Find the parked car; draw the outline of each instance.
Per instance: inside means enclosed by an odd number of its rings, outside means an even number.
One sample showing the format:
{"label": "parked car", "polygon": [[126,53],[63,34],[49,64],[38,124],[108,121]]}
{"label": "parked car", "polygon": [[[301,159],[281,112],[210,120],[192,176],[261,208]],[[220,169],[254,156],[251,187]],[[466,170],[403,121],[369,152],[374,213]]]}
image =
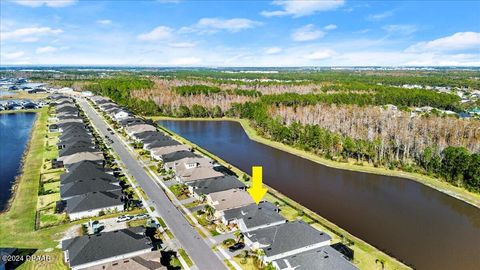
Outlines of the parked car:
{"label": "parked car", "polygon": [[229,247],[229,251],[232,252],[236,251],[237,250],[243,249],[245,246],[245,244],[241,242],[239,242]]}
{"label": "parked car", "polygon": [[123,216],[119,216],[116,221],[119,223],[122,222],[128,221],[132,219],[132,216],[121,215]]}
{"label": "parked car", "polygon": [[144,219],[149,217],[149,215],[147,214],[139,214],[134,218],[139,219]]}

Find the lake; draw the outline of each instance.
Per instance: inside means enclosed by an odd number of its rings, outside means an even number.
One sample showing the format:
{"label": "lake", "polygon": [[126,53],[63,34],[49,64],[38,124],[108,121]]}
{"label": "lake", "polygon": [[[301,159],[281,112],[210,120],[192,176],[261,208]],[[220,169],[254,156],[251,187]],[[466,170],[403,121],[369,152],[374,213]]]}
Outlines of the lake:
{"label": "lake", "polygon": [[417,182],[407,179],[331,168],[260,143],[250,140],[239,123],[231,121],[159,121],[160,124],[202,147],[249,174],[253,165],[262,165],[265,183],[338,225],[347,231],[406,263],[418,269],[476,269],[480,269],[480,209]]}
{"label": "lake", "polygon": [[11,194],[11,187],[20,171],[21,167],[22,157],[28,142],[30,136],[30,132],[36,117],[36,113],[2,113],[0,116],[0,195],[0,211],[6,210]]}

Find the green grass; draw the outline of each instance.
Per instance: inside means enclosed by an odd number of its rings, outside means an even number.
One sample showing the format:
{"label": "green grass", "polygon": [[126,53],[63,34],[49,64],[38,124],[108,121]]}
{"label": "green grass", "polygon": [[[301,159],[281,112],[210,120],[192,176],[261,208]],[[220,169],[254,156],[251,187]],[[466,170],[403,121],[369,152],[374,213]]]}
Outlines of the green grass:
{"label": "green grass", "polygon": [[35,217],[40,176],[45,152],[45,136],[47,133],[46,127],[47,117],[47,108],[43,108],[38,111],[37,118],[33,127],[30,142],[17,188],[16,188],[13,200],[9,210],[0,215],[0,247],[7,247],[30,248],[50,248],[56,246],[55,240],[58,238],[58,231],[48,230],[35,231]]}
{"label": "green grass", "polygon": [[184,249],[178,249],[178,252],[180,255],[185,261],[189,267],[192,267],[193,266],[193,262],[192,261],[185,251]]}
{"label": "green grass", "polygon": [[128,227],[132,227],[143,226],[145,227],[147,224],[148,219],[136,219],[138,220],[128,221],[127,223]]}
{"label": "green grass", "polygon": [[60,182],[49,182],[51,183],[46,183],[43,185],[44,187],[45,192],[55,193],[59,193],[60,189]]}
{"label": "green grass", "polygon": [[59,193],[52,193],[54,194],[50,194],[38,196],[37,209],[47,208],[52,207],[54,207],[56,202],[61,199]]}
{"label": "green grass", "polygon": [[42,270],[46,269],[51,270],[65,270],[69,269],[64,262],[63,257],[63,252],[59,250],[50,251],[48,252],[39,250],[34,253],[35,256],[47,256],[51,259],[48,261],[28,261],[24,263],[16,269],[21,270]]}
{"label": "green grass", "polygon": [[172,192],[177,198],[179,200],[183,200],[189,198],[188,193],[188,189],[186,185],[182,184],[176,184],[169,187],[169,188]]}

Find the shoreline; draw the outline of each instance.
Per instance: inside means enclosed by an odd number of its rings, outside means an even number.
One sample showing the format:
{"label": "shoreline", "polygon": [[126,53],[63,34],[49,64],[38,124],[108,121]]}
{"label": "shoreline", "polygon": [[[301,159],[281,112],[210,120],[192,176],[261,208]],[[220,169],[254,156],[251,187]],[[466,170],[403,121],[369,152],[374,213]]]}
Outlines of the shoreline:
{"label": "shoreline", "polygon": [[[382,259],[387,261],[389,265],[394,267],[390,269],[411,269],[411,266],[389,254],[385,251],[380,249],[357,237],[325,218],[273,188],[265,184],[264,185],[269,189],[264,199],[271,201],[273,200],[280,201],[294,209],[302,211],[317,224],[339,237],[340,236],[354,243],[354,249],[358,248],[357,252],[370,254],[366,257],[373,258]],[[160,128],[174,138],[185,144],[191,145],[197,151],[215,160],[219,163],[227,167],[235,173],[239,176],[239,180],[248,185],[249,183],[244,181],[240,176],[248,174],[219,157],[205,149],[183,137],[171,130],[157,124]],[[370,269],[368,268],[375,264],[368,264],[368,261],[363,261],[357,265],[362,269]],[[226,121],[224,120],[236,121],[235,119],[223,118],[218,118],[213,121]],[[157,121],[161,118],[151,117],[147,118]],[[196,120],[192,118],[185,118],[181,120]],[[163,118],[166,120],[172,120],[177,118]],[[211,119],[203,119],[205,122]]]}
{"label": "shoreline", "polygon": [[[9,211],[17,194],[17,190],[21,180],[24,170],[24,166],[29,152],[31,147],[33,136],[34,128],[36,123],[39,119],[39,114],[38,116],[39,108],[34,110],[18,111],[14,111],[10,113],[19,113],[32,112],[36,113],[34,121],[30,130],[28,140],[22,155],[17,175],[12,183],[10,190],[10,197],[6,203],[5,208],[0,211],[0,215]],[[6,111],[1,111],[2,114]]]}
{"label": "shoreline", "polygon": [[164,120],[189,121],[233,121],[239,123],[242,127],[244,131],[250,139],[257,142],[300,157],[320,164],[332,168],[380,175],[396,177],[416,182],[422,184],[468,204],[472,206],[480,209],[480,194],[474,193],[462,188],[454,186],[442,180],[425,175],[414,173],[405,172],[397,170],[391,170],[384,168],[378,168],[371,166],[364,166],[330,160],[321,157],[309,152],[265,138],[261,137],[246,119],[240,119],[228,117],[216,118],[181,118],[162,116],[153,116],[148,118],[155,121]]}

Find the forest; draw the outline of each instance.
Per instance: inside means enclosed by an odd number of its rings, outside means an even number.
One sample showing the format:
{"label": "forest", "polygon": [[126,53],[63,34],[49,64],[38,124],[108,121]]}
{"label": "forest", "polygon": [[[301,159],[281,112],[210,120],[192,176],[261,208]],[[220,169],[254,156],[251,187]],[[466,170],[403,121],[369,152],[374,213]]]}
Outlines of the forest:
{"label": "forest", "polygon": [[[162,115],[178,117],[219,117],[228,116],[248,119],[261,136],[314,153],[325,158],[343,162],[353,160],[357,164],[369,163],[375,166],[420,173],[434,176],[474,191],[480,192],[479,152],[480,140],[480,125],[478,120],[467,120],[450,117],[427,115],[411,117],[408,108],[426,106],[458,112],[462,110],[457,95],[420,89],[408,89],[374,84],[369,86],[363,81],[357,82],[325,83],[310,88],[310,84],[294,86],[276,85],[251,88],[228,82],[215,83],[204,79],[157,78],[157,77],[122,76],[109,79],[98,79],[90,80],[81,88],[104,95],[142,115]],[[456,82],[468,80],[462,74]],[[391,110],[389,104],[398,106],[399,110]],[[334,76],[328,72],[324,77]]]}

